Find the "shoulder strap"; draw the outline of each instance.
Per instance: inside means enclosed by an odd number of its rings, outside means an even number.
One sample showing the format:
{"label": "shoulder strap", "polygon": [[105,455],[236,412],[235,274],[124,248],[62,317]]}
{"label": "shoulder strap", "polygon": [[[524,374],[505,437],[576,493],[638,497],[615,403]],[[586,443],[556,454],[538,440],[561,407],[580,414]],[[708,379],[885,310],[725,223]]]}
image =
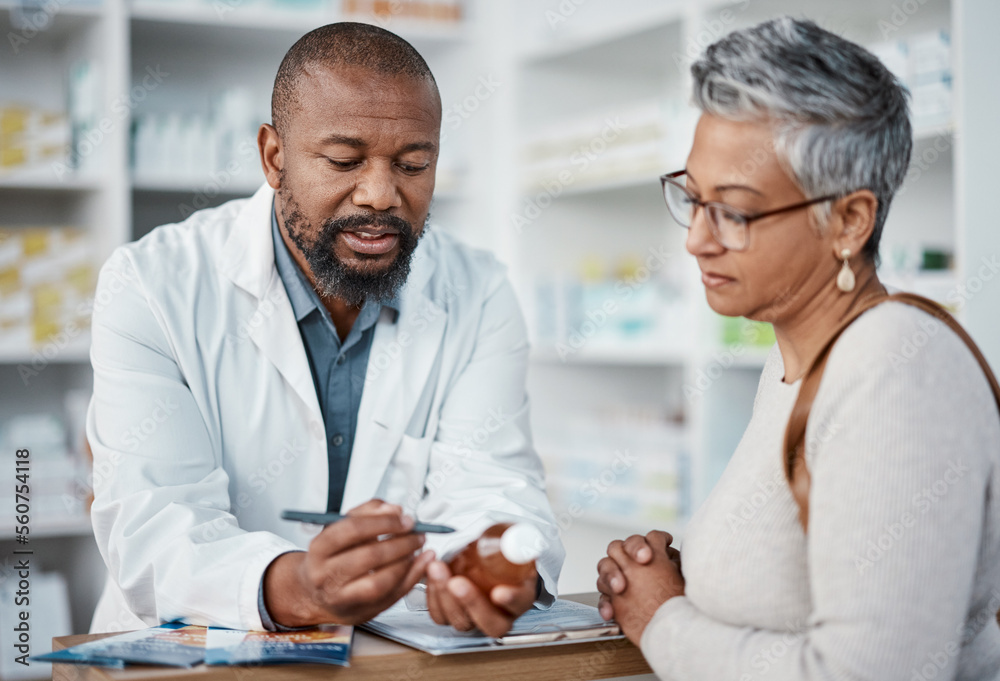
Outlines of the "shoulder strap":
{"label": "shoulder strap", "polygon": [[785,471],[794,498],[799,507],[799,516],[804,532],[808,529],[808,501],[811,478],[807,467],[805,453],[805,433],[812,404],[819,387],[830,351],[842,332],[862,314],[881,302],[894,301],[915,306],[943,322],[963,340],[979,363],[991,387],[997,406],[1000,411],[1000,387],[984,356],[971,338],[958,322],[939,303],[911,293],[897,293],[892,295],[875,297],[864,302],[843,320],[823,346],[803,376],[801,386],[787,425],[783,450]]}

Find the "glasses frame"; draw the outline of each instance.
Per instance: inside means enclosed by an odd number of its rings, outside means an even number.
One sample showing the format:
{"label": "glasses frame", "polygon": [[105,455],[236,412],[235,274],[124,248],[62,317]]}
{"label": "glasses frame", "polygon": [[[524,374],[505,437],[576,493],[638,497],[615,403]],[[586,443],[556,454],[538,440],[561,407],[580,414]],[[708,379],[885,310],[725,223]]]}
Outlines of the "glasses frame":
{"label": "glasses frame", "polygon": [[[727,249],[739,252],[747,250],[750,244],[749,235],[749,226],[751,222],[767,217],[797,210],[820,203],[840,198],[846,194],[833,194],[767,211],[750,214],[746,214],[730,205],[720,202],[699,200],[684,186],[677,182],[676,178],[686,174],[686,169],[677,171],[660,176],[663,197],[669,212],[676,222],[686,229],[690,229],[691,224],[685,224],[674,212],[667,197],[667,187],[668,183],[684,192],[693,205],[702,209],[713,207],[731,214],[741,219],[746,236],[744,245],[739,248],[734,248],[723,243],[719,228],[715,221],[710,217],[711,213],[706,212],[706,219],[713,237],[718,243]],[[692,210],[692,221],[694,216],[694,210]]]}

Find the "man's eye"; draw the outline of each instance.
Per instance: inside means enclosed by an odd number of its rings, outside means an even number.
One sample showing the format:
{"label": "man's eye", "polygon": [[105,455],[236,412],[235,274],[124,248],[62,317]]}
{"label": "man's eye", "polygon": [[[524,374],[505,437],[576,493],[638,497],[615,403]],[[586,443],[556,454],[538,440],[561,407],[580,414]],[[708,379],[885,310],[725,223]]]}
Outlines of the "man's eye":
{"label": "man's eye", "polygon": [[327,158],[329,163],[336,168],[345,170],[350,169],[357,166],[359,162],[354,160],[341,160],[331,159]]}
{"label": "man's eye", "polygon": [[426,170],[429,166],[429,164],[420,165],[408,164],[399,164],[399,168],[405,172],[411,174],[416,174]]}

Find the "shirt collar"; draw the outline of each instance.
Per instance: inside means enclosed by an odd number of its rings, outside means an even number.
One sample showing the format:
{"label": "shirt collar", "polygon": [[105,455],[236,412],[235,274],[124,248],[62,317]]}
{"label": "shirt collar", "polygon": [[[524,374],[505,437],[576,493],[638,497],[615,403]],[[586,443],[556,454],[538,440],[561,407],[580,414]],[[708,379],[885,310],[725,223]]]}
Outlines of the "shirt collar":
{"label": "shirt collar", "polygon": [[[272,201],[271,219],[276,267],[285,287],[297,321],[300,322],[314,310],[326,311],[317,293],[302,270],[295,261],[284,242],[278,224],[274,206]],[[392,298],[379,304],[370,300],[365,302],[356,322],[362,329],[377,321],[381,307],[389,307],[394,313],[393,322],[398,315],[400,304],[398,294]]]}

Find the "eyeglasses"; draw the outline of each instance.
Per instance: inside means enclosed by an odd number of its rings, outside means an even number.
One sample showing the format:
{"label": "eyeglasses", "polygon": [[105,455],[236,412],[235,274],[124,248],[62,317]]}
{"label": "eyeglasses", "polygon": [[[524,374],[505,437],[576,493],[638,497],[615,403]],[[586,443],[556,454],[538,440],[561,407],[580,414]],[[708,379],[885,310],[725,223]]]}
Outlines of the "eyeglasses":
{"label": "eyeglasses", "polygon": [[746,250],[749,245],[749,232],[748,227],[751,222],[774,215],[800,209],[815,204],[838,198],[842,195],[830,195],[764,212],[747,215],[726,204],[712,201],[704,202],[692,195],[678,179],[686,174],[685,169],[660,176],[665,201],[672,216],[683,228],[690,229],[696,208],[700,206],[704,209],[707,222],[712,235],[719,244],[729,250],[740,251]]}

